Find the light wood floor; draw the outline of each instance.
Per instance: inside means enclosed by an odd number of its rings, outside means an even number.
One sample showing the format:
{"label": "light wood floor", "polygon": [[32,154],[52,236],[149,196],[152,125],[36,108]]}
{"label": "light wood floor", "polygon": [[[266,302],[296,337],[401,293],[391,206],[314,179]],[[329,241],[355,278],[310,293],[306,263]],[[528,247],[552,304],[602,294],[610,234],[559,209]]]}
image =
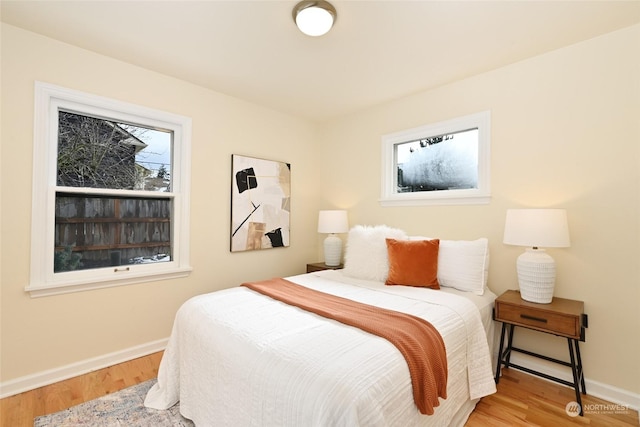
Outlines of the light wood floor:
{"label": "light wood floor", "polygon": [[[571,418],[565,414],[566,403],[576,400],[573,390],[515,370],[505,369],[496,394],[483,398],[467,422],[466,427],[560,426],[640,426],[637,412],[623,409],[620,414],[608,413],[614,407],[608,406],[608,402],[589,396],[583,396],[583,403],[588,409],[583,417]],[[162,353],[160,352],[64,381],[0,400],[0,427],[32,427],[34,418],[41,415],[52,413],[119,390],[156,377]]]}
{"label": "light wood floor", "polygon": [[613,427],[640,426],[638,412],[624,407],[620,408],[605,401],[589,395],[582,395],[582,405],[586,408],[584,416],[569,417],[565,410],[567,403],[575,401],[575,393],[573,389],[512,369],[502,369],[502,376],[498,385],[498,392],[482,399],[477,405],[466,424],[467,427],[477,427],[490,426],[494,427],[537,426],[545,427],[552,426],[592,426]]}
{"label": "light wood floor", "polygon": [[8,397],[0,400],[0,427],[33,427],[33,421],[35,417],[56,412],[70,407],[117,391],[157,377],[158,368],[162,355],[162,351],[150,355],[63,381],[13,396]]}

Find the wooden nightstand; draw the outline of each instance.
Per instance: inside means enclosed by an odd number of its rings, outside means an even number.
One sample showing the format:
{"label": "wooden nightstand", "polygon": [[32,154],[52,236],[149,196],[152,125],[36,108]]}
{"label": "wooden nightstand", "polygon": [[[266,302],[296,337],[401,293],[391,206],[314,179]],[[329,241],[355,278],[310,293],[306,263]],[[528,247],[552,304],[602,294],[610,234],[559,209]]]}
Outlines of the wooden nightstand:
{"label": "wooden nightstand", "polygon": [[[495,300],[494,319],[503,323],[499,349],[495,380],[498,384],[502,366],[515,368],[574,388],[577,402],[580,406],[580,415],[583,415],[580,387],[585,395],[586,389],[582,364],[579,347],[579,341],[585,341],[585,329],[588,325],[588,319],[584,311],[584,302],[554,297],[550,304],[540,304],[524,301],[518,291],[508,290]],[[569,350],[570,362],[555,359],[529,351],[513,347],[513,337],[516,326],[522,327],[567,338]],[[518,352],[570,367],[573,375],[573,382],[571,382],[511,363],[510,359],[512,351]],[[509,331],[506,349],[503,349],[507,327]]]}
{"label": "wooden nightstand", "polygon": [[337,266],[327,266],[325,263],[321,262],[319,263],[311,263],[307,264],[306,271],[307,273],[316,272],[314,271],[332,270],[341,269],[344,267],[343,264],[341,264]]}

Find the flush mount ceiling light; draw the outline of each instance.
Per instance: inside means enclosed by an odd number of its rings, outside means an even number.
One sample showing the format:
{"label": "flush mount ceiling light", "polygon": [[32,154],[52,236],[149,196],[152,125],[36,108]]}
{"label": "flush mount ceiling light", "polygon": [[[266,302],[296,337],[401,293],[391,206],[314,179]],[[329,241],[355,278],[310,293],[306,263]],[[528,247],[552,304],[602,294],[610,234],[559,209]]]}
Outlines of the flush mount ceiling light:
{"label": "flush mount ceiling light", "polygon": [[320,36],[325,34],[332,28],[333,24],[337,17],[336,9],[329,2],[322,0],[305,0],[300,2],[294,7],[292,15],[294,20],[300,31],[309,36]]}

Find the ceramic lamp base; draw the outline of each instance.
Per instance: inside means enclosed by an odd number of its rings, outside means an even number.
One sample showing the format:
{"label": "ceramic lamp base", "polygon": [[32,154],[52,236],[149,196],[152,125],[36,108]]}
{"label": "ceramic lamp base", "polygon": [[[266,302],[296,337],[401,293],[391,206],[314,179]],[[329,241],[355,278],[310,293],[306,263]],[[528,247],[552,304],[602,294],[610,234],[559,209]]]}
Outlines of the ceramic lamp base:
{"label": "ceramic lamp base", "polygon": [[329,234],[324,241],[324,255],[325,261],[324,261],[327,266],[336,266],[340,265],[342,257],[342,241],[339,237],[334,234]]}
{"label": "ceramic lamp base", "polygon": [[522,299],[526,301],[537,303],[549,303],[552,301],[556,275],[555,260],[542,249],[531,248],[517,258],[517,270],[520,290]]}

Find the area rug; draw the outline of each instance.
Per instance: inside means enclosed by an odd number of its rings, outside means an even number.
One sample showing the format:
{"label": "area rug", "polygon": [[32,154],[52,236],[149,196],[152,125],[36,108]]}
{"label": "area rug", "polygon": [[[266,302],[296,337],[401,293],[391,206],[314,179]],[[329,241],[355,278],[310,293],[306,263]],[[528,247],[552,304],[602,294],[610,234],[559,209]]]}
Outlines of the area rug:
{"label": "area rug", "polygon": [[175,426],[186,427],[193,427],[194,425],[191,421],[181,416],[179,412],[179,403],[167,410],[157,410],[146,408],[143,403],[148,390],[157,382],[153,379],[94,400],[89,401],[59,412],[48,415],[37,417],[34,421],[34,427],[65,427],[69,426],[100,427],[171,427]]}

